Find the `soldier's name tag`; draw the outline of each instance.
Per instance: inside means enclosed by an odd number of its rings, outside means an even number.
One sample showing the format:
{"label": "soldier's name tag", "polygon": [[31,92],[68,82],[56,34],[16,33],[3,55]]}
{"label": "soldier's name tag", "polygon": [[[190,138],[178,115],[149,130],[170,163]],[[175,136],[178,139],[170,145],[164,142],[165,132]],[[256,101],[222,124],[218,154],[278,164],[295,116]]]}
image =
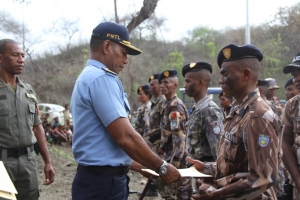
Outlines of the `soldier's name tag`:
{"label": "soldier's name tag", "polygon": [[28,93],[26,93],[26,97],[36,100],[37,100],[35,95]]}
{"label": "soldier's name tag", "polygon": [[2,100],[7,99],[6,95],[0,95],[0,100]]}

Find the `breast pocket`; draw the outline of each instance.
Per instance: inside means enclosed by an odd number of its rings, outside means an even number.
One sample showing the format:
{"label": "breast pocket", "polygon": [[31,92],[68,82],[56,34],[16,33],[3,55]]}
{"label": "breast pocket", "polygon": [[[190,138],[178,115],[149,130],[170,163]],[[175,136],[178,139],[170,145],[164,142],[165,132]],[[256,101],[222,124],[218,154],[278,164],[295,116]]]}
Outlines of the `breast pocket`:
{"label": "breast pocket", "polygon": [[5,105],[1,105],[0,103],[0,130],[7,130],[9,127],[9,122],[8,124],[9,118],[9,110]]}
{"label": "breast pocket", "polygon": [[220,154],[226,159],[232,161],[232,162],[236,160],[237,152],[239,145],[240,144],[227,140],[229,139],[225,139],[225,140],[220,148]]}
{"label": "breast pocket", "polygon": [[34,118],[36,110],[35,104],[28,104],[29,120],[28,118],[29,122],[29,124],[31,127],[34,123]]}
{"label": "breast pocket", "polygon": [[191,117],[187,122],[186,124],[186,128],[190,131],[188,131],[188,136],[187,136],[190,140],[190,142],[192,146],[196,145],[199,141],[199,136],[200,138],[199,133],[201,132],[200,129],[200,123],[202,122],[199,122],[195,119]]}

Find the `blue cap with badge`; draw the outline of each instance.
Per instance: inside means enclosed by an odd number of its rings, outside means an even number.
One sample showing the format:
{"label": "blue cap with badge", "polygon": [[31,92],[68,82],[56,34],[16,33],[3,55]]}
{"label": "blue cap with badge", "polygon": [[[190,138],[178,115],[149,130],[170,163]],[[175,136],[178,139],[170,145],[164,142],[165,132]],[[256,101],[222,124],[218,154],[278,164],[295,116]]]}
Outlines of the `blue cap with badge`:
{"label": "blue cap with badge", "polygon": [[139,86],[137,90],[137,94],[139,94],[141,90],[142,91],[149,91],[149,87],[150,87],[147,83],[146,85],[140,86]]}
{"label": "blue cap with badge", "polygon": [[247,44],[240,46],[235,45],[237,44],[230,44],[222,48],[218,54],[217,59],[218,66],[221,68],[222,63],[224,62],[242,59],[247,58],[256,58],[260,61],[259,62],[263,59],[263,53],[255,46]]}
{"label": "blue cap with badge", "polygon": [[206,69],[210,71],[211,74],[212,72],[212,67],[209,63],[203,62],[198,62],[196,63],[192,63],[185,65],[182,69],[182,74],[184,78],[185,76],[185,74],[189,72],[194,72],[198,71],[202,69]]}
{"label": "blue cap with badge", "polygon": [[113,41],[121,45],[127,49],[127,54],[132,55],[137,55],[141,53],[142,53],[142,51],[136,47],[132,46],[129,40],[129,34],[128,30],[125,26],[112,22],[103,22],[93,29],[92,36],[100,39]]}
{"label": "blue cap with badge", "polygon": [[150,76],[149,79],[149,84],[152,80],[157,79],[158,79],[160,74],[154,74]]}

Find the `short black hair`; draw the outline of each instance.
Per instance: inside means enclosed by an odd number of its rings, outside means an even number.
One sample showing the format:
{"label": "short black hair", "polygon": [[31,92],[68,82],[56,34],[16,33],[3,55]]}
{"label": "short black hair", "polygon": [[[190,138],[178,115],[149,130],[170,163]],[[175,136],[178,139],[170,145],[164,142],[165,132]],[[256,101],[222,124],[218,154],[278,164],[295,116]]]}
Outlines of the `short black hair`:
{"label": "short black hair", "polygon": [[98,47],[102,45],[104,41],[103,39],[98,39],[100,38],[94,37],[92,36],[90,40],[90,49],[92,52],[96,51]]}
{"label": "short black hair", "polygon": [[20,44],[16,41],[11,39],[1,39],[0,42],[0,54],[4,54],[6,50],[6,44],[9,43],[18,44],[18,45]]}

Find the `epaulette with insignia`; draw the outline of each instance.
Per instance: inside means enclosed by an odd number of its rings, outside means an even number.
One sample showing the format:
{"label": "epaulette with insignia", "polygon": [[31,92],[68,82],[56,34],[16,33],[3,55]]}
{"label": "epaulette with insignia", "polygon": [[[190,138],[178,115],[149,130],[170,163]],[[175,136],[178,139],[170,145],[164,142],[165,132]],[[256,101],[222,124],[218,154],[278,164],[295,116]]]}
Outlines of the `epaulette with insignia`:
{"label": "epaulette with insignia", "polygon": [[103,70],[107,72],[117,76],[117,74],[109,69],[107,68],[102,68]]}

